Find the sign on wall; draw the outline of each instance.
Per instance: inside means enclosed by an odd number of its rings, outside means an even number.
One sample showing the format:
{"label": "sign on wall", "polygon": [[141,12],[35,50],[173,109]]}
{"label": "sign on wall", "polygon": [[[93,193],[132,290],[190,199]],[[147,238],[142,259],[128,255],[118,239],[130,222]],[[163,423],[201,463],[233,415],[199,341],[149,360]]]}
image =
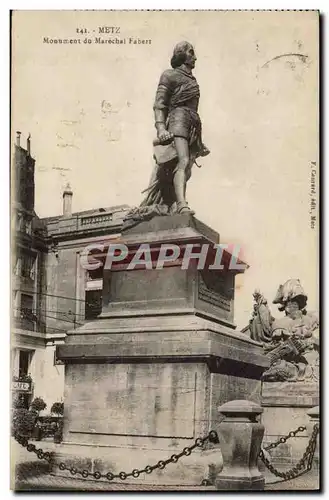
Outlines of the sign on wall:
{"label": "sign on wall", "polygon": [[12,390],[17,391],[23,392],[27,392],[31,391],[31,382],[13,381],[12,384]]}

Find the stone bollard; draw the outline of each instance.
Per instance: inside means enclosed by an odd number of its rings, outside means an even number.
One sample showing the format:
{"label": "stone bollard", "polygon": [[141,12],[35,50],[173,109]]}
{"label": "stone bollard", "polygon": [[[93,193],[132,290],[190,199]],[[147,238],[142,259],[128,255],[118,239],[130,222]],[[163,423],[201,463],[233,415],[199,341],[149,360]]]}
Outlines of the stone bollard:
{"label": "stone bollard", "polygon": [[226,403],[219,407],[219,412],[225,417],[219,425],[217,430],[223,459],[223,469],[217,476],[215,483],[217,490],[264,490],[265,480],[258,468],[258,458],[264,433],[264,426],[255,419],[264,411],[258,404],[247,400],[234,400]]}
{"label": "stone bollard", "polygon": [[[320,413],[319,406],[318,406],[311,408],[307,413],[307,414],[310,418],[310,422],[307,426],[307,430],[309,438],[311,437],[314,427],[315,423],[316,424],[320,427]],[[313,459],[313,463],[312,468],[318,475],[319,469],[319,445],[320,437],[318,433],[315,451]]]}

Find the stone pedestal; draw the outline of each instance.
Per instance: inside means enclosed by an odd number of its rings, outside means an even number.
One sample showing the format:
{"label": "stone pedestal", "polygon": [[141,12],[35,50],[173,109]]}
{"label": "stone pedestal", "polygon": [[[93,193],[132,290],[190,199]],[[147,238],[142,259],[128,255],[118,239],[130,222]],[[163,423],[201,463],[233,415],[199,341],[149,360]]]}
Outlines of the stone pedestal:
{"label": "stone pedestal", "polygon": [[224,490],[238,491],[242,490],[264,490],[265,481],[263,476],[258,469],[258,457],[261,447],[264,430],[264,426],[256,420],[262,412],[262,408],[253,402],[245,400],[239,401],[240,400],[227,402],[219,408],[219,412],[224,415],[224,419],[218,427],[219,443],[223,458],[223,468],[217,477],[215,483],[217,490]]}
{"label": "stone pedestal", "polygon": [[[104,298],[102,314],[100,318],[68,333],[65,344],[57,348],[57,357],[65,362],[65,392],[64,439],[61,455],[73,465],[93,471],[128,472],[166,459],[193,443],[196,438],[205,436],[219,424],[218,406],[233,399],[247,399],[260,403],[261,375],[268,365],[262,353],[261,345],[235,330],[233,315],[235,270],[229,270],[227,263],[228,255],[224,255],[225,269],[220,271],[200,270],[194,265],[185,270],[181,269],[181,257],[159,270],[142,268],[129,270],[121,263],[112,269],[104,272]],[[219,243],[219,235],[190,215],[168,217],[158,217],[149,222],[145,222],[123,234],[122,240],[129,248],[130,258],[141,243],[150,243],[153,255],[157,253],[161,243],[176,243],[184,250],[186,244]],[[218,459],[209,455],[209,450],[196,449],[192,454],[165,468],[129,481],[159,484],[200,484],[205,477],[206,462],[212,463]]]}

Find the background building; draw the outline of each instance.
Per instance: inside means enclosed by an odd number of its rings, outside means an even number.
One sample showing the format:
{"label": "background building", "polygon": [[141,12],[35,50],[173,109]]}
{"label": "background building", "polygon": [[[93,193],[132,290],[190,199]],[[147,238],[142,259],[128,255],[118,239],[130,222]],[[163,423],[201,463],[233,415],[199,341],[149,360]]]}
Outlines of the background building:
{"label": "background building", "polygon": [[13,380],[12,384],[13,396],[23,398],[27,407],[34,397],[42,397],[47,404],[47,413],[53,403],[64,398],[64,366],[57,362],[55,354],[57,345],[64,342],[66,331],[75,328],[84,322],[96,318],[101,311],[102,303],[102,268],[95,271],[87,271],[80,264],[80,255],[84,248],[91,243],[111,240],[120,236],[123,218],[129,206],[110,207],[72,213],[72,201],[73,193],[68,185],[63,193],[63,213],[58,216],[40,219],[34,211],[34,179],[35,161],[32,157],[30,138],[27,139],[26,149],[20,145],[21,135],[18,131],[14,148],[12,203],[12,272],[12,308],[13,312],[11,350]]}
{"label": "background building", "polygon": [[11,345],[13,382],[12,386],[14,398],[18,396],[28,405],[34,396],[38,395],[42,396],[43,391],[42,386],[49,377],[46,371],[45,361],[47,348],[64,339],[64,332],[53,335],[47,333],[45,302],[43,291],[46,285],[45,278],[45,269],[47,256],[46,225],[39,219],[34,210],[35,189],[34,184],[35,162],[31,155],[30,145],[30,138],[27,139],[26,150],[20,145],[21,135],[18,131],[14,148],[14,154],[12,184],[12,269],[13,273],[12,282],[12,309],[13,315]]}

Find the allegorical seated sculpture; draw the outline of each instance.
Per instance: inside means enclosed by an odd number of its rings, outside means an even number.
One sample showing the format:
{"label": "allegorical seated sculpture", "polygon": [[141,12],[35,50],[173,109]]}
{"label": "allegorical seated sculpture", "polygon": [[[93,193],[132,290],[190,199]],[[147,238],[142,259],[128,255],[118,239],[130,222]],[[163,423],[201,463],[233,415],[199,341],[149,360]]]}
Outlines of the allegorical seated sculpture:
{"label": "allegorical seated sculpture", "polygon": [[288,281],[279,287],[278,291],[273,303],[280,304],[279,310],[285,313],[285,317],[278,319],[274,319],[271,325],[271,329],[270,340],[264,344],[264,350],[270,360],[270,366],[268,370],[263,373],[263,381],[283,381],[318,380],[319,364],[319,339],[318,332],[319,324],[318,319],[315,314],[311,314],[306,311],[307,297],[298,279]]}
{"label": "allegorical seated sculpture", "polygon": [[192,73],[196,61],[196,57],[193,46],[188,41],[176,44],[171,61],[172,68],[165,71],[161,75],[156,94],[154,106],[155,127],[157,131],[157,137],[153,143],[155,165],[148,188],[144,191],[146,195],[140,206],[131,210],[127,215],[124,222],[124,229],[135,225],[144,220],[148,220],[157,215],[166,215],[188,213],[194,213],[189,207],[186,200],[186,185],[191,176],[191,170],[198,157],[208,155],[210,151],[202,142],[202,126],[198,111],[200,92],[198,83]]}

